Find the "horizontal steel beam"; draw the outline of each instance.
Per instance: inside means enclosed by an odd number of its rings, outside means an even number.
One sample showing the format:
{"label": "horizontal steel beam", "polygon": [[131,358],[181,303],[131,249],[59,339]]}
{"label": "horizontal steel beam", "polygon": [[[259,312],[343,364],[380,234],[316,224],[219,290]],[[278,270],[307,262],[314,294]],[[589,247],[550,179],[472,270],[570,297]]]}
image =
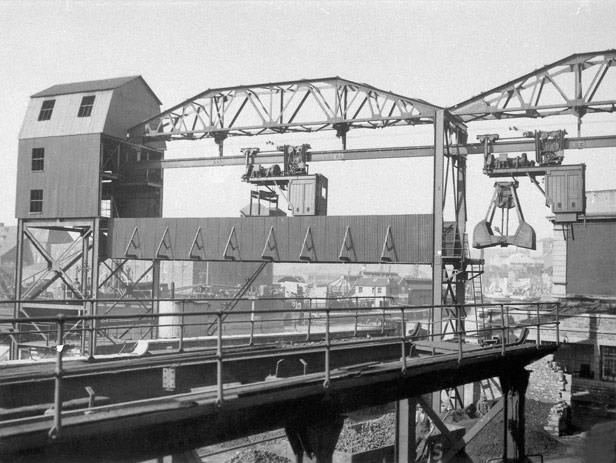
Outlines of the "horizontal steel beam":
{"label": "horizontal steel beam", "polygon": [[13,461],[27,452],[33,456],[31,461],[49,461],[52,456],[61,456],[63,462],[83,462],[83,449],[88,448],[88,461],[97,462],[124,460],[153,459],[161,455],[181,452],[287,426],[296,419],[315,420],[331,415],[331,411],[345,413],[487,378],[531,363],[556,350],[558,346],[542,346],[538,349],[525,346],[508,350],[504,356],[495,351],[470,353],[460,361],[455,354],[437,356],[433,358],[413,358],[413,366],[402,372],[400,361],[382,363],[371,367],[333,370],[330,389],[323,388],[323,375],[319,373],[227,387],[224,402],[217,404],[214,390],[157,398],[99,409],[95,413],[69,412],[63,415],[62,438],[51,444],[48,434],[53,417],[44,416],[0,427],[0,460]]}
{"label": "horizontal steel beam", "polygon": [[[371,160],[399,158],[430,157],[434,156],[434,147],[430,145],[417,146],[321,151],[313,151],[308,153],[310,162],[338,161]],[[246,165],[245,156],[239,155],[233,156],[171,159],[139,162],[135,165],[135,169],[212,167]],[[616,147],[616,135],[607,135],[605,136],[583,137],[573,137],[565,139],[565,149],[587,149]],[[535,151],[535,143],[533,139],[527,138],[498,140],[492,144],[492,153],[531,152]],[[468,155],[483,154],[484,146],[480,142],[462,145],[453,145],[449,147],[450,153]],[[279,163],[283,161],[283,153],[276,151],[259,153],[256,159],[259,163],[266,164]]]}

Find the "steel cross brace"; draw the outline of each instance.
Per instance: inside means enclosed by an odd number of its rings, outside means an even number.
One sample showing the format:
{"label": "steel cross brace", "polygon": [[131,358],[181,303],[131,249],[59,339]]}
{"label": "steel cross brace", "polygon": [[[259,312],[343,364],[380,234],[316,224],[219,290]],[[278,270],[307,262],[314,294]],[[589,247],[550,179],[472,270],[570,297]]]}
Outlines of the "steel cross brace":
{"label": "steel cross brace", "polygon": [[[63,260],[75,246],[91,234],[91,230],[81,234],[80,238],[74,241],[63,253],[58,259],[54,259],[28,229],[24,227],[24,233],[37,250],[48,263],[49,267],[46,272],[41,275],[39,281],[43,280],[49,274],[54,272],[55,276],[50,279],[41,286],[34,285],[27,290],[22,297],[25,298],[31,296],[34,298],[41,294],[44,290],[50,286],[60,277],[78,298],[82,299],[83,295],[80,290],[66,272],[83,257],[83,251],[81,250],[68,258],[68,262]],[[91,242],[88,246],[88,253],[92,248]]]}

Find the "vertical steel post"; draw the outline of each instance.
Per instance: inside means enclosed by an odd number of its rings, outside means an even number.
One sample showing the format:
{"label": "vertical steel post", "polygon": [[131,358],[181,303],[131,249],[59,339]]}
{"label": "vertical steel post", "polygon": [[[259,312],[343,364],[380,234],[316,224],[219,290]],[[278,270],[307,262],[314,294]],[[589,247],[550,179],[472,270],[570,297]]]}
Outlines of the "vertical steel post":
{"label": "vertical steel post", "polygon": [[251,300],[251,328],[250,332],[249,345],[252,346],[254,345],[254,334],[255,318],[254,320],[255,314],[255,300]]}
{"label": "vertical steel post", "polygon": [[560,324],[559,319],[559,303],[556,307],[556,320],[555,318],[556,326],[556,345],[558,346],[560,345],[560,341],[559,324]]}
{"label": "vertical steel post", "polygon": [[330,384],[330,331],[329,333],[330,327],[330,310],[326,308],[325,338],[325,377],[324,388],[329,388]]}
{"label": "vertical steel post", "polygon": [[[25,235],[24,230],[25,225],[23,219],[18,219],[17,236],[17,249],[15,275],[15,298],[16,302],[14,306],[14,312],[13,314],[14,318],[19,318],[21,313],[21,308],[23,268],[23,251]],[[11,337],[10,359],[16,360],[18,357],[18,337]],[[13,327],[14,332],[18,332],[18,326],[14,322]]]}
{"label": "vertical steel post", "polygon": [[183,298],[181,301],[180,328],[180,334],[179,339],[178,352],[181,353],[184,351],[184,323],[185,305],[185,301]]}
{"label": "vertical steel post", "polygon": [[402,334],[401,338],[402,344],[402,374],[406,374],[407,369],[406,348],[406,330],[405,315],[404,308],[401,308],[401,314],[402,320],[401,324]]}
{"label": "vertical steel post", "polygon": [[505,326],[507,327],[506,333],[505,331],[506,337],[506,343],[509,343],[510,339],[510,335],[509,318],[509,306],[507,305],[505,309],[506,310],[505,314],[506,320]]}
{"label": "vertical steel post", "polygon": [[539,348],[541,343],[540,328],[541,325],[540,320],[540,304],[537,304],[537,326],[536,343],[536,347]]}
{"label": "vertical steel post", "polygon": [[[433,222],[432,251],[433,260],[432,269],[432,297],[433,305],[439,306],[443,303],[442,296],[443,260],[442,261],[443,221],[444,167],[444,155],[445,147],[444,143],[445,129],[445,119],[444,110],[436,110],[434,118],[434,149],[433,172]],[[432,329],[434,335],[441,334],[442,329],[441,324],[442,315],[440,309],[435,309],[434,312]]]}
{"label": "vertical steel post", "polygon": [[456,333],[458,340],[458,363],[461,363],[463,356],[463,348],[462,335],[463,333],[461,327],[462,327],[461,320],[461,307],[458,305],[456,305],[457,309],[456,310],[457,319],[456,323],[457,323]]}
{"label": "vertical steel post", "polygon": [[[433,171],[433,209],[432,261],[432,301],[434,306],[441,306],[443,302],[442,292],[443,264],[442,252],[444,212],[443,207],[444,185],[445,123],[445,111],[440,109],[435,111],[434,120],[434,148]],[[433,342],[442,332],[442,308],[432,307],[431,331]],[[436,410],[440,410],[441,402],[441,396],[440,391],[434,391],[432,395],[432,407]]]}
{"label": "vertical steel post", "polygon": [[[153,260],[152,263],[152,314],[159,314],[160,288],[160,270],[161,260]],[[155,322],[156,318],[153,318],[152,321],[151,334],[150,338],[158,338],[158,329],[156,328],[157,324]]]}
{"label": "vertical steel post", "polygon": [[64,347],[63,343],[64,333],[64,315],[57,315],[57,331],[56,354],[56,360],[54,394],[54,419],[53,428],[50,430],[49,435],[52,439],[57,439],[61,437],[62,429],[61,417],[62,411],[62,395],[61,384],[63,371],[62,370],[63,351]]}
{"label": "vertical steel post", "polygon": [[[96,320],[90,318],[88,331],[89,331],[88,354],[88,360],[94,360],[95,344],[95,332],[94,325]],[[90,307],[88,312],[91,316],[93,312],[93,307],[94,301],[89,302]]]}
{"label": "vertical steel post", "polygon": [[502,356],[505,356],[505,350],[506,352],[505,345],[505,333],[504,312],[504,305],[502,304],[500,305],[501,313],[501,352]]}
{"label": "vertical steel post", "polygon": [[395,411],[395,419],[396,423],[395,434],[394,461],[397,463],[407,463],[416,461],[416,448],[415,444],[416,440],[416,415],[417,400],[413,397],[408,399],[397,401]]}
{"label": "vertical steel post", "polygon": [[308,320],[307,333],[306,338],[306,340],[307,342],[310,338],[311,332],[311,326],[312,302],[312,298],[309,298],[309,303]]}
{"label": "vertical steel post", "polygon": [[223,354],[222,337],[222,311],[219,310],[217,313],[217,323],[218,327],[217,340],[217,405],[221,406],[223,402],[223,379],[222,377],[223,373],[222,358]]}
{"label": "vertical steel post", "polygon": [[[90,290],[88,297],[92,299],[92,302],[90,306],[90,315],[94,316],[98,315],[98,300],[99,278],[99,272],[100,258],[99,254],[101,234],[101,218],[95,218],[93,222],[92,245],[91,270],[91,280],[89,284]],[[90,332],[90,345],[91,351],[88,353],[90,360],[95,356],[97,332],[96,327],[98,320],[91,320],[91,325],[93,329]]]}
{"label": "vertical steel post", "polygon": [[520,365],[509,370],[506,374],[500,377],[503,397],[503,433],[503,462],[512,463],[521,463],[525,461],[525,395],[528,385],[530,372]]}

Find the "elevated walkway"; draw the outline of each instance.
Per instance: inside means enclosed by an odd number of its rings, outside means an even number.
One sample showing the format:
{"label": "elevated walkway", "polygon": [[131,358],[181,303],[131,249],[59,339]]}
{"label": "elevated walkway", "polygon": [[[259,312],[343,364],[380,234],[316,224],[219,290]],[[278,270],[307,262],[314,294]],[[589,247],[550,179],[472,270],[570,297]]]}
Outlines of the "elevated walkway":
{"label": "elevated walkway", "polygon": [[[502,335],[492,343],[478,344],[470,332],[448,332],[449,341],[434,333],[433,326],[406,328],[409,314],[420,307],[397,306],[382,309],[374,320],[374,309],[364,308],[366,319],[378,325],[357,326],[361,309],[311,309],[308,318],[316,324],[300,327],[307,332],[235,336],[225,335],[223,312],[218,310],[219,328],[215,336],[203,337],[198,347],[189,348],[190,339],[181,338],[143,342],[148,346],[124,355],[93,355],[71,359],[65,355],[69,337],[63,326],[90,326],[102,317],[65,316],[23,321],[57,323],[56,355],[54,360],[6,362],[0,365],[0,445],[0,461],[82,461],[86,453],[89,461],[138,461],[186,452],[195,448],[284,427],[297,456],[314,454],[324,463],[337,438],[342,415],[362,408],[409,399],[497,376],[502,380],[504,394],[514,391],[509,409],[521,413],[516,397],[524,393],[528,376],[524,366],[558,349],[557,344],[543,345],[538,341],[526,342],[527,329],[558,331],[558,316],[546,315],[511,326],[508,317],[492,327],[492,332]],[[515,339],[505,336],[514,328],[522,333]],[[185,327],[181,316],[173,320],[178,323],[180,336]],[[452,441],[452,452],[456,452],[466,444]],[[170,314],[151,315],[168,323]],[[307,448],[302,444],[316,436],[316,441]],[[428,307],[434,321],[434,312],[445,307]],[[512,427],[524,422],[514,417]],[[238,311],[237,316],[257,313]],[[90,398],[86,407],[84,399],[86,392]],[[122,320],[131,316],[113,316]]]}
{"label": "elevated walkway", "polygon": [[49,433],[54,424],[53,414],[0,423],[0,455],[13,456],[35,453],[42,456],[40,462],[52,455],[61,455],[64,461],[81,461],[85,450],[92,456],[89,461],[100,461],[154,458],[161,455],[183,452],[199,447],[283,427],[303,416],[306,420],[349,412],[357,409],[395,401],[495,376],[508,374],[556,350],[556,346],[538,347],[532,343],[507,347],[505,356],[496,348],[476,348],[464,352],[461,361],[457,352],[427,357],[343,367],[331,370],[328,375],[320,372],[287,378],[278,378],[246,384],[234,384],[220,388],[214,386],[198,391],[63,413],[61,435],[54,441],[49,441]]}

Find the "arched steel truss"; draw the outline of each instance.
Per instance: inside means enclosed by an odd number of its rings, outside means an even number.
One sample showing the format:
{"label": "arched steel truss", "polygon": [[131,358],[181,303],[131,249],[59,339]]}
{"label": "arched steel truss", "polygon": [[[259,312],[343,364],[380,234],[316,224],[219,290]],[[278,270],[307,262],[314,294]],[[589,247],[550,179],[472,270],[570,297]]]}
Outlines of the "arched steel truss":
{"label": "arched steel truss", "polygon": [[588,113],[614,112],[616,108],[616,88],[604,83],[616,76],[616,50],[575,54],[529,73],[509,82],[453,106],[449,110],[466,122],[482,120],[514,118],[541,118],[549,116],[570,114],[581,118]]}
{"label": "arched steel truss", "polygon": [[337,77],[323,79],[305,80],[211,89],[197,95],[130,129],[129,136],[163,140],[213,138],[219,142],[230,136],[238,136],[300,132],[316,132],[324,130],[337,130],[337,135],[342,136],[351,128],[374,128],[431,123],[436,111],[442,109],[424,101],[405,97],[364,84],[357,83]]}

